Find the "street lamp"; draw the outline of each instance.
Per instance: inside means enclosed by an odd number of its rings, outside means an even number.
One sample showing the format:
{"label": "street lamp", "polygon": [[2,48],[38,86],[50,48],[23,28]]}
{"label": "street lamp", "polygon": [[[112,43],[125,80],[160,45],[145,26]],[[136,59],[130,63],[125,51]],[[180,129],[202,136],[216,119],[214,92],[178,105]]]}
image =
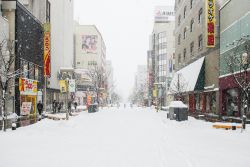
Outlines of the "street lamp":
{"label": "street lamp", "polygon": [[[160,90],[162,91],[162,83],[154,83],[154,84],[157,88],[156,102],[157,108],[157,113],[159,111],[159,94],[158,87],[160,84]],[[161,94],[160,96],[162,96],[162,92]]]}

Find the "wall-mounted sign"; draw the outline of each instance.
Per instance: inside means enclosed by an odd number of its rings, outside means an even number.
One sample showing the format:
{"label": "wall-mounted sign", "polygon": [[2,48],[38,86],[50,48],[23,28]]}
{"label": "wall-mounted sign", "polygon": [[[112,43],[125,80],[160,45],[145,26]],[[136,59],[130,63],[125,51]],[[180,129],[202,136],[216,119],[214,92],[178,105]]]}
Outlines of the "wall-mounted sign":
{"label": "wall-mounted sign", "polygon": [[50,25],[49,23],[45,23],[44,26],[44,76],[49,77],[51,76],[51,51],[50,53],[51,49],[51,42],[50,29]]}
{"label": "wall-mounted sign", "polygon": [[73,79],[69,80],[69,86],[68,84],[69,88],[68,88],[70,93],[74,93],[76,89],[76,87],[75,80],[71,80]]}
{"label": "wall-mounted sign", "polygon": [[174,7],[170,6],[159,6],[155,8],[155,23],[163,23],[171,21],[174,21],[175,19],[175,14]]}
{"label": "wall-mounted sign", "polygon": [[61,93],[66,93],[67,91],[67,81],[65,80],[61,80],[59,81],[60,89]]}
{"label": "wall-mounted sign", "polygon": [[207,11],[206,12],[207,24],[206,22],[207,26],[207,47],[215,47],[215,0],[208,0],[204,1],[206,2]]}
{"label": "wall-mounted sign", "polygon": [[82,35],[82,49],[84,53],[92,53],[96,54],[97,52],[97,48],[98,36],[96,35]]}
{"label": "wall-mounted sign", "polygon": [[23,78],[19,78],[19,90],[21,95],[37,95],[37,81],[29,79]]}
{"label": "wall-mounted sign", "polygon": [[32,103],[33,102],[23,102],[21,108],[21,115],[29,115],[31,111]]}

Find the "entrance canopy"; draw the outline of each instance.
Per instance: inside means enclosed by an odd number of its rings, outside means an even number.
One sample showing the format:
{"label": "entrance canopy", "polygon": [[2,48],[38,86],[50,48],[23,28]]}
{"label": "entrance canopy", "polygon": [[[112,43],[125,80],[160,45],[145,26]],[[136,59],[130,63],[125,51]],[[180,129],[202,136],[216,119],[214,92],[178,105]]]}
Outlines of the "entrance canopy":
{"label": "entrance canopy", "polygon": [[180,93],[193,91],[196,90],[200,90],[204,88],[204,75],[205,71],[204,66],[203,67],[205,57],[203,57],[199,59],[183,68],[176,72],[171,83],[170,88],[170,94]]}

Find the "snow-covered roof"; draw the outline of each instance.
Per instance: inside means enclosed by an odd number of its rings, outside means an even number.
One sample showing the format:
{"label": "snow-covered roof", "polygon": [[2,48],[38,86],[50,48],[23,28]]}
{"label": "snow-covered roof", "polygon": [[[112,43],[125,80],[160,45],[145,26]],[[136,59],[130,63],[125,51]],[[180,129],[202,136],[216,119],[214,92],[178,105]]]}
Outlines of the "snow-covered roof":
{"label": "snow-covered roof", "polygon": [[203,57],[190,64],[180,70],[176,72],[174,76],[170,86],[170,90],[173,90],[174,92],[178,91],[175,89],[177,89],[176,85],[178,81],[178,75],[181,76],[181,79],[179,79],[180,85],[185,85],[185,88],[179,91],[181,92],[185,92],[194,91],[201,68],[203,64],[204,60],[205,57]]}
{"label": "snow-covered roof", "polygon": [[169,108],[187,108],[187,104],[186,106],[182,101],[172,101],[169,106]]}

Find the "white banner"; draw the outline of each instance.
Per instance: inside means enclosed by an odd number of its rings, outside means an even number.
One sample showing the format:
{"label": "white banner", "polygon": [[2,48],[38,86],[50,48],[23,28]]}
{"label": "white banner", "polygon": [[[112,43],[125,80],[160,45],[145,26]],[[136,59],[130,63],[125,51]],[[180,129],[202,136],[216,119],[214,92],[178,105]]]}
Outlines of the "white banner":
{"label": "white banner", "polygon": [[74,93],[76,89],[76,87],[75,80],[69,80],[69,84],[68,87],[69,85],[68,89],[70,93]]}

